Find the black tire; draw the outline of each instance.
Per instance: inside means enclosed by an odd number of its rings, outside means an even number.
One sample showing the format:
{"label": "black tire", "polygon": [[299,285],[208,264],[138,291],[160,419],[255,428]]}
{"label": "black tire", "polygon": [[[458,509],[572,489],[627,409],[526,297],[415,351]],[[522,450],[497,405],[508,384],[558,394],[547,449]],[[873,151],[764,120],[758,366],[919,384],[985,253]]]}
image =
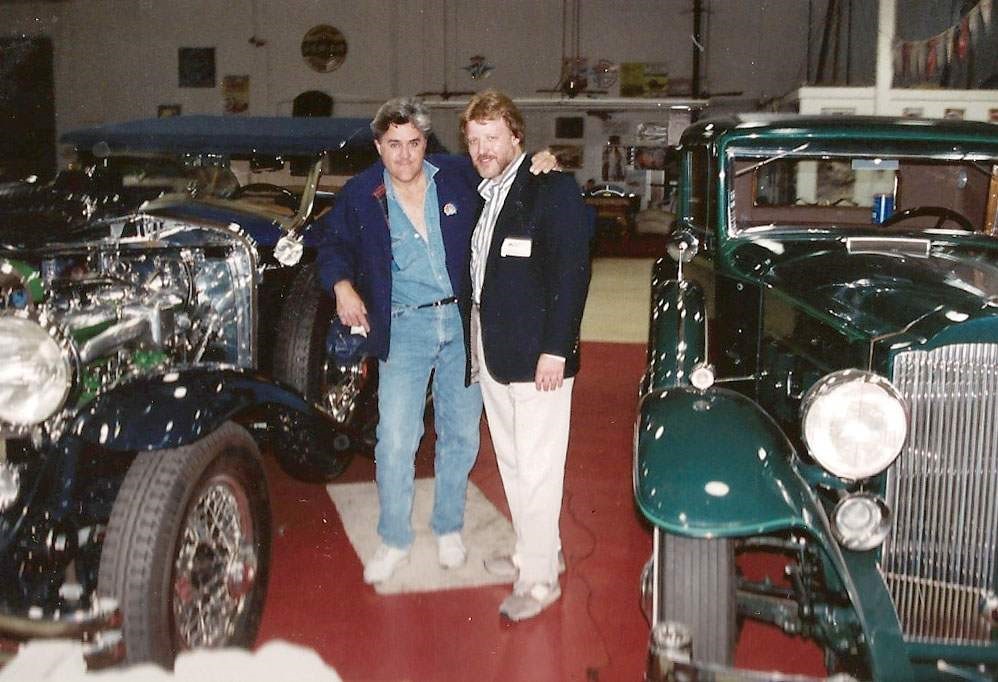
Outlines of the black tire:
{"label": "black tire", "polygon": [[349,452],[358,451],[368,454],[373,448],[375,427],[377,423],[377,361],[371,357],[351,366],[338,366],[327,356],[325,343],[330,321],[335,313],[335,301],[322,291],[315,264],[308,264],[297,273],[290,286],[283,306],[274,351],[274,374],[277,379],[295,388],[356,436],[352,439],[344,433],[341,441],[333,443],[333,448],[344,457],[340,471],[347,467]]}
{"label": "black tire", "polygon": [[[229,421],[214,432],[195,443],[180,448],[140,453],[128,470],[113,507],[102,548],[98,582],[99,594],[117,599],[123,615],[122,629],[127,662],[153,662],[170,669],[178,652],[198,646],[252,646],[256,637],[267,588],[271,533],[269,501],[259,450],[247,430]],[[203,537],[196,536],[200,526]]]}
{"label": "black tire", "polygon": [[692,655],[694,659],[728,666],[732,664],[737,630],[736,617],[737,613],[734,544],[730,539],[700,539],[683,537],[661,532],[657,560],[658,566],[659,621],[677,621],[689,628],[692,644]]}

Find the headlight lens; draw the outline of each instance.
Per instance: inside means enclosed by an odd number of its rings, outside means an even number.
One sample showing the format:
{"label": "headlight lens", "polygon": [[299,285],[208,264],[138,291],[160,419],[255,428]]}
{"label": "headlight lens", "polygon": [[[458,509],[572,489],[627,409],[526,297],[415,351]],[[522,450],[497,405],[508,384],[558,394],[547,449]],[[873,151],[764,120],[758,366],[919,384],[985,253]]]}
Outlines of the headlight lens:
{"label": "headlight lens", "polygon": [[30,426],[44,421],[61,408],[69,392],[72,375],[70,360],[57,341],[38,322],[22,317],[5,316],[0,318],[0,420],[19,426]]}
{"label": "headlight lens", "polygon": [[852,480],[870,477],[886,469],[900,453],[907,435],[908,421],[905,406],[899,394],[889,381],[872,373],[859,370],[842,370],[822,378],[807,393],[802,404],[804,440],[810,453],[823,467],[836,476]]}
{"label": "headlight lens", "polygon": [[890,530],[891,514],[883,500],[869,493],[860,493],[845,496],[836,506],[832,515],[832,533],[842,545],[848,549],[856,551],[863,551],[875,548],[883,542]]}

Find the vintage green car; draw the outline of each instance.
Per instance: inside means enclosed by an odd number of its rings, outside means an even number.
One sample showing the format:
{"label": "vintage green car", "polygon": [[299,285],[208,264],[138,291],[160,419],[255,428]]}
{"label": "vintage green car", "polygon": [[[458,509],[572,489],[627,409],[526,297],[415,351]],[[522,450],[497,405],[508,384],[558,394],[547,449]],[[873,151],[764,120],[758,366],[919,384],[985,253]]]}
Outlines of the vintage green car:
{"label": "vintage green car", "polygon": [[[735,645],[743,619],[760,619],[817,642],[824,649],[827,671],[867,679],[995,679],[998,674],[998,189],[998,126],[981,123],[878,118],[757,115],[698,122],[682,135],[679,219],[669,254],[654,267],[648,368],[642,381],[633,470],[636,505],[654,527],[652,556],[642,577],[642,596],[651,625],[649,680],[684,667],[689,680],[730,676]],[[779,575],[760,578],[743,570],[746,560],[776,554]]]}

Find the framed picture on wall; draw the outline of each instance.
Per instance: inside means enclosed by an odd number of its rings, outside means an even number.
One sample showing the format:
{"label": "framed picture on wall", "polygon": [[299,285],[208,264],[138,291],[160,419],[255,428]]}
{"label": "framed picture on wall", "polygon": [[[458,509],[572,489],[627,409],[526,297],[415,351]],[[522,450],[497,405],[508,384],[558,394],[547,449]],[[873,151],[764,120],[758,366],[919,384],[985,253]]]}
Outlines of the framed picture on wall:
{"label": "framed picture on wall", "polygon": [[549,146],[550,153],[554,154],[562,168],[566,170],[572,170],[582,168],[584,157],[584,145],[567,145],[553,144]]}
{"label": "framed picture on wall", "polygon": [[581,139],[584,135],[584,117],[557,117],[555,120],[555,137],[562,139]]}
{"label": "framed picture on wall", "polygon": [[179,87],[204,88],[214,88],[216,83],[215,66],[215,48],[178,48],[178,65]]}
{"label": "framed picture on wall", "polygon": [[634,167],[643,170],[665,170],[667,157],[665,148],[658,146],[636,146],[631,149]]}
{"label": "framed picture on wall", "polygon": [[222,80],[222,86],[224,109],[224,113],[229,114],[234,114],[245,113],[249,107],[250,85],[250,75],[225,75]]}

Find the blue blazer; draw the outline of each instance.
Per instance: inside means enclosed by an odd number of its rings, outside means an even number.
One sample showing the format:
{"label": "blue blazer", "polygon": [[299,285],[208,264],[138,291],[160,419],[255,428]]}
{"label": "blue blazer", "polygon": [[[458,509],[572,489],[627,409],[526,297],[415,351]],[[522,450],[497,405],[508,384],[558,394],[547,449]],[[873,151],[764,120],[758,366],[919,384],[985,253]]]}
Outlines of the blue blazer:
{"label": "blue blazer", "polygon": [[[591,274],[590,245],[594,228],[593,221],[582,200],[579,188],[571,175],[557,172],[535,176],[529,172],[529,163],[526,159],[520,166],[498,217],[487,258],[480,304],[480,311],[485,363],[491,375],[502,383],[534,381],[538,355],[545,353],[566,357],[565,377],[572,377],[578,372],[580,327]],[[501,255],[506,238],[530,239],[530,256]]]}
{"label": "blue blazer", "polygon": [[[370,328],[368,346],[372,354],[385,361],[389,354],[391,293],[392,282],[391,271],[392,258],[383,163],[379,161],[349,180],[337,196],[333,209],[318,222],[322,237],[318,247],[317,260],[320,280],[325,291],[332,296],[332,286],[343,279],[350,280],[366,305]],[[429,155],[426,159],[439,169],[435,176],[446,265],[454,293],[458,298],[465,324],[465,348],[470,348],[468,325],[471,292],[469,268],[471,235],[477,222],[482,202],[476,188],[479,178],[467,156]]]}

